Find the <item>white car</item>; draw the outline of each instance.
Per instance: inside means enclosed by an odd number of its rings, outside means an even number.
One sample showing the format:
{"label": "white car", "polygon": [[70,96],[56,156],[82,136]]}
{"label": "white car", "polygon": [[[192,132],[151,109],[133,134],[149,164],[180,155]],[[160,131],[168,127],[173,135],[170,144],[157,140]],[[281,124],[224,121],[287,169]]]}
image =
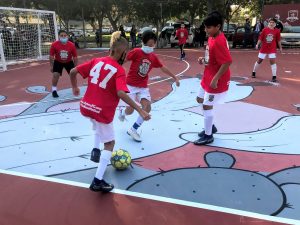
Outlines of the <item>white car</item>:
{"label": "white car", "polygon": [[[175,37],[176,33],[176,30],[180,28],[181,24],[182,23],[174,23],[173,26],[174,27],[174,31],[171,35],[170,39],[171,47],[174,47],[179,44],[177,43],[179,42],[177,38]],[[185,23],[185,26],[188,31],[188,38],[186,44],[187,45],[192,47],[194,43],[194,34],[192,29],[189,25],[189,23]]]}
{"label": "white car", "polygon": [[300,26],[285,26],[283,32],[281,34],[281,43],[283,47],[293,47],[300,46]]}

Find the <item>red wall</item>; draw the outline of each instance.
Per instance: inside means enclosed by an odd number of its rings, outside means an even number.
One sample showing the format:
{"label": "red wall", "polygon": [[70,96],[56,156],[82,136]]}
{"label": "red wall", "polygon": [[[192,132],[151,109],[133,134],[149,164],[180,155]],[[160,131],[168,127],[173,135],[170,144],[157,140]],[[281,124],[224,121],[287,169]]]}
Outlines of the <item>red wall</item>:
{"label": "red wall", "polygon": [[[282,22],[283,23],[287,23],[292,26],[300,26],[300,4],[278,4],[274,5],[265,5],[264,7],[263,14],[263,18],[264,20],[270,18],[275,17],[276,13],[280,15],[280,19]],[[295,13],[294,14],[294,15],[291,14]]]}

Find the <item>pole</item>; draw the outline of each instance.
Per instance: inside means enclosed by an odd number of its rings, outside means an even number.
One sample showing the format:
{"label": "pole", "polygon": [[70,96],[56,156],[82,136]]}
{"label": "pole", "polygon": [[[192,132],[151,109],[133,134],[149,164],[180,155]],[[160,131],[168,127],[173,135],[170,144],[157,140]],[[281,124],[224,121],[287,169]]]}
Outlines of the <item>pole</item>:
{"label": "pole", "polygon": [[38,11],[38,55],[39,53],[38,58],[40,61],[42,58],[42,46],[41,33],[40,22],[41,22],[40,18],[40,14]]}
{"label": "pole", "polygon": [[85,23],[84,14],[84,10],[82,7],[82,15],[83,29],[83,34],[84,44],[84,48],[86,48],[87,47],[86,38]]}
{"label": "pole", "polygon": [[2,65],[3,71],[6,71],[7,69],[6,63],[5,56],[3,48],[2,39],[2,35],[0,32],[0,57]]}

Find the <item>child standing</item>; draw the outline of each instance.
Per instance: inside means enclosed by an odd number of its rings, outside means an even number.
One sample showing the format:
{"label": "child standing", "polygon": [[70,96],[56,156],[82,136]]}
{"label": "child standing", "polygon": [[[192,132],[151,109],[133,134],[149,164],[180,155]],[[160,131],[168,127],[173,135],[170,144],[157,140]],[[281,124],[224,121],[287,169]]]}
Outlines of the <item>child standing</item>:
{"label": "child standing", "polygon": [[50,58],[49,56],[50,64],[50,69],[53,74],[52,83],[52,95],[55,99],[59,97],[57,93],[57,86],[59,79],[59,78],[62,74],[63,68],[65,68],[68,74],[69,73],[71,72],[69,71],[77,65],[77,53],[75,45],[70,41],[69,40],[67,32],[63,30],[58,31],[59,39],[60,40],[53,42],[50,48]]}
{"label": "child standing", "polygon": [[[150,115],[139,107],[126,93],[128,90],[126,84],[126,77],[124,68],[121,66],[126,56],[128,45],[127,40],[121,36],[121,32],[116,32],[112,34],[111,43],[110,56],[99,58],[95,58],[90,61],[80,65],[71,70],[70,76],[74,95],[78,96],[80,91],[77,85],[77,80],[76,76],[78,72],[84,79],[88,78],[88,86],[85,94],[80,103],[80,110],[82,115],[89,118],[93,124],[93,128],[95,131],[94,143],[95,143],[91,158],[92,161],[98,161],[100,156],[100,161],[94,178],[89,188],[93,191],[100,191],[107,192],[111,191],[114,187],[113,185],[106,182],[103,178],[104,173],[108,164],[109,164],[115,142],[113,123],[114,114],[120,98],[134,109],[137,110],[143,120],[150,120]],[[104,143],[104,149],[101,154],[99,148],[100,142]]]}
{"label": "child standing", "polygon": [[185,45],[188,38],[188,32],[186,28],[185,29],[185,25],[186,24],[182,23],[180,28],[178,30],[177,28],[176,34],[176,38],[177,36],[179,43],[178,41],[178,46],[179,44],[181,54],[180,58],[182,61],[185,57],[184,45]]}
{"label": "child standing", "polygon": [[[142,48],[136,48],[130,51],[127,56],[127,61],[132,61],[127,77],[126,81],[128,88],[130,92],[129,96],[134,100],[137,100],[141,105],[143,110],[149,113],[151,110],[151,98],[148,86],[148,80],[150,71],[154,68],[160,68],[162,72],[163,72],[171,77],[175,80],[177,86],[179,86],[179,79],[166,67],[161,63],[157,56],[153,53],[154,49],[157,39],[156,35],[150,30],[145,30],[142,35],[142,40],[143,44]],[[126,132],[136,141],[141,143],[141,138],[137,131],[144,121],[143,117],[139,116],[133,126]],[[120,110],[119,120],[124,121],[125,119],[125,115],[129,115],[133,113],[133,109],[130,105],[124,110]]]}
{"label": "child standing", "polygon": [[214,142],[213,133],[217,132],[216,128],[213,124],[214,115],[213,114],[213,106],[218,103],[222,103],[223,102],[229,87],[230,76],[230,72],[229,67],[232,61],[227,41],[225,35],[220,31],[222,30],[223,18],[219,12],[215,11],[215,12],[210,13],[204,21],[205,29],[209,36],[208,43],[206,47],[205,57],[200,57],[198,60],[200,64],[205,64],[204,74],[201,83],[200,91],[197,97],[197,103],[203,104],[204,126],[204,131],[198,134],[199,139],[194,142],[195,145],[205,145]]}
{"label": "child standing", "polygon": [[280,30],[276,28],[275,28],[277,20],[273,18],[271,19],[270,19],[268,23],[268,27],[264,28],[261,33],[259,37],[259,39],[256,45],[256,49],[258,49],[261,43],[261,47],[259,52],[258,59],[255,63],[252,74],[252,78],[256,78],[256,72],[263,60],[268,56],[270,60],[270,62],[272,73],[272,82],[277,82],[277,72],[276,57],[276,53],[277,43],[282,54],[282,48],[280,40]]}

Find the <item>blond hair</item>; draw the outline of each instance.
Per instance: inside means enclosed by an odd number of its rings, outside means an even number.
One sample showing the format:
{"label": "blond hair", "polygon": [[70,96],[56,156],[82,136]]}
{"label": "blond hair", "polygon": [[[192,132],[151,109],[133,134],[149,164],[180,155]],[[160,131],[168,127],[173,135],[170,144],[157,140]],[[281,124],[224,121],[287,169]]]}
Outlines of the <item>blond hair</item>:
{"label": "blond hair", "polygon": [[110,43],[110,51],[113,52],[115,51],[115,49],[120,47],[121,46],[125,46],[125,44],[128,48],[128,42],[125,38],[121,36],[121,31],[115,31],[117,32],[113,32],[111,36]]}

